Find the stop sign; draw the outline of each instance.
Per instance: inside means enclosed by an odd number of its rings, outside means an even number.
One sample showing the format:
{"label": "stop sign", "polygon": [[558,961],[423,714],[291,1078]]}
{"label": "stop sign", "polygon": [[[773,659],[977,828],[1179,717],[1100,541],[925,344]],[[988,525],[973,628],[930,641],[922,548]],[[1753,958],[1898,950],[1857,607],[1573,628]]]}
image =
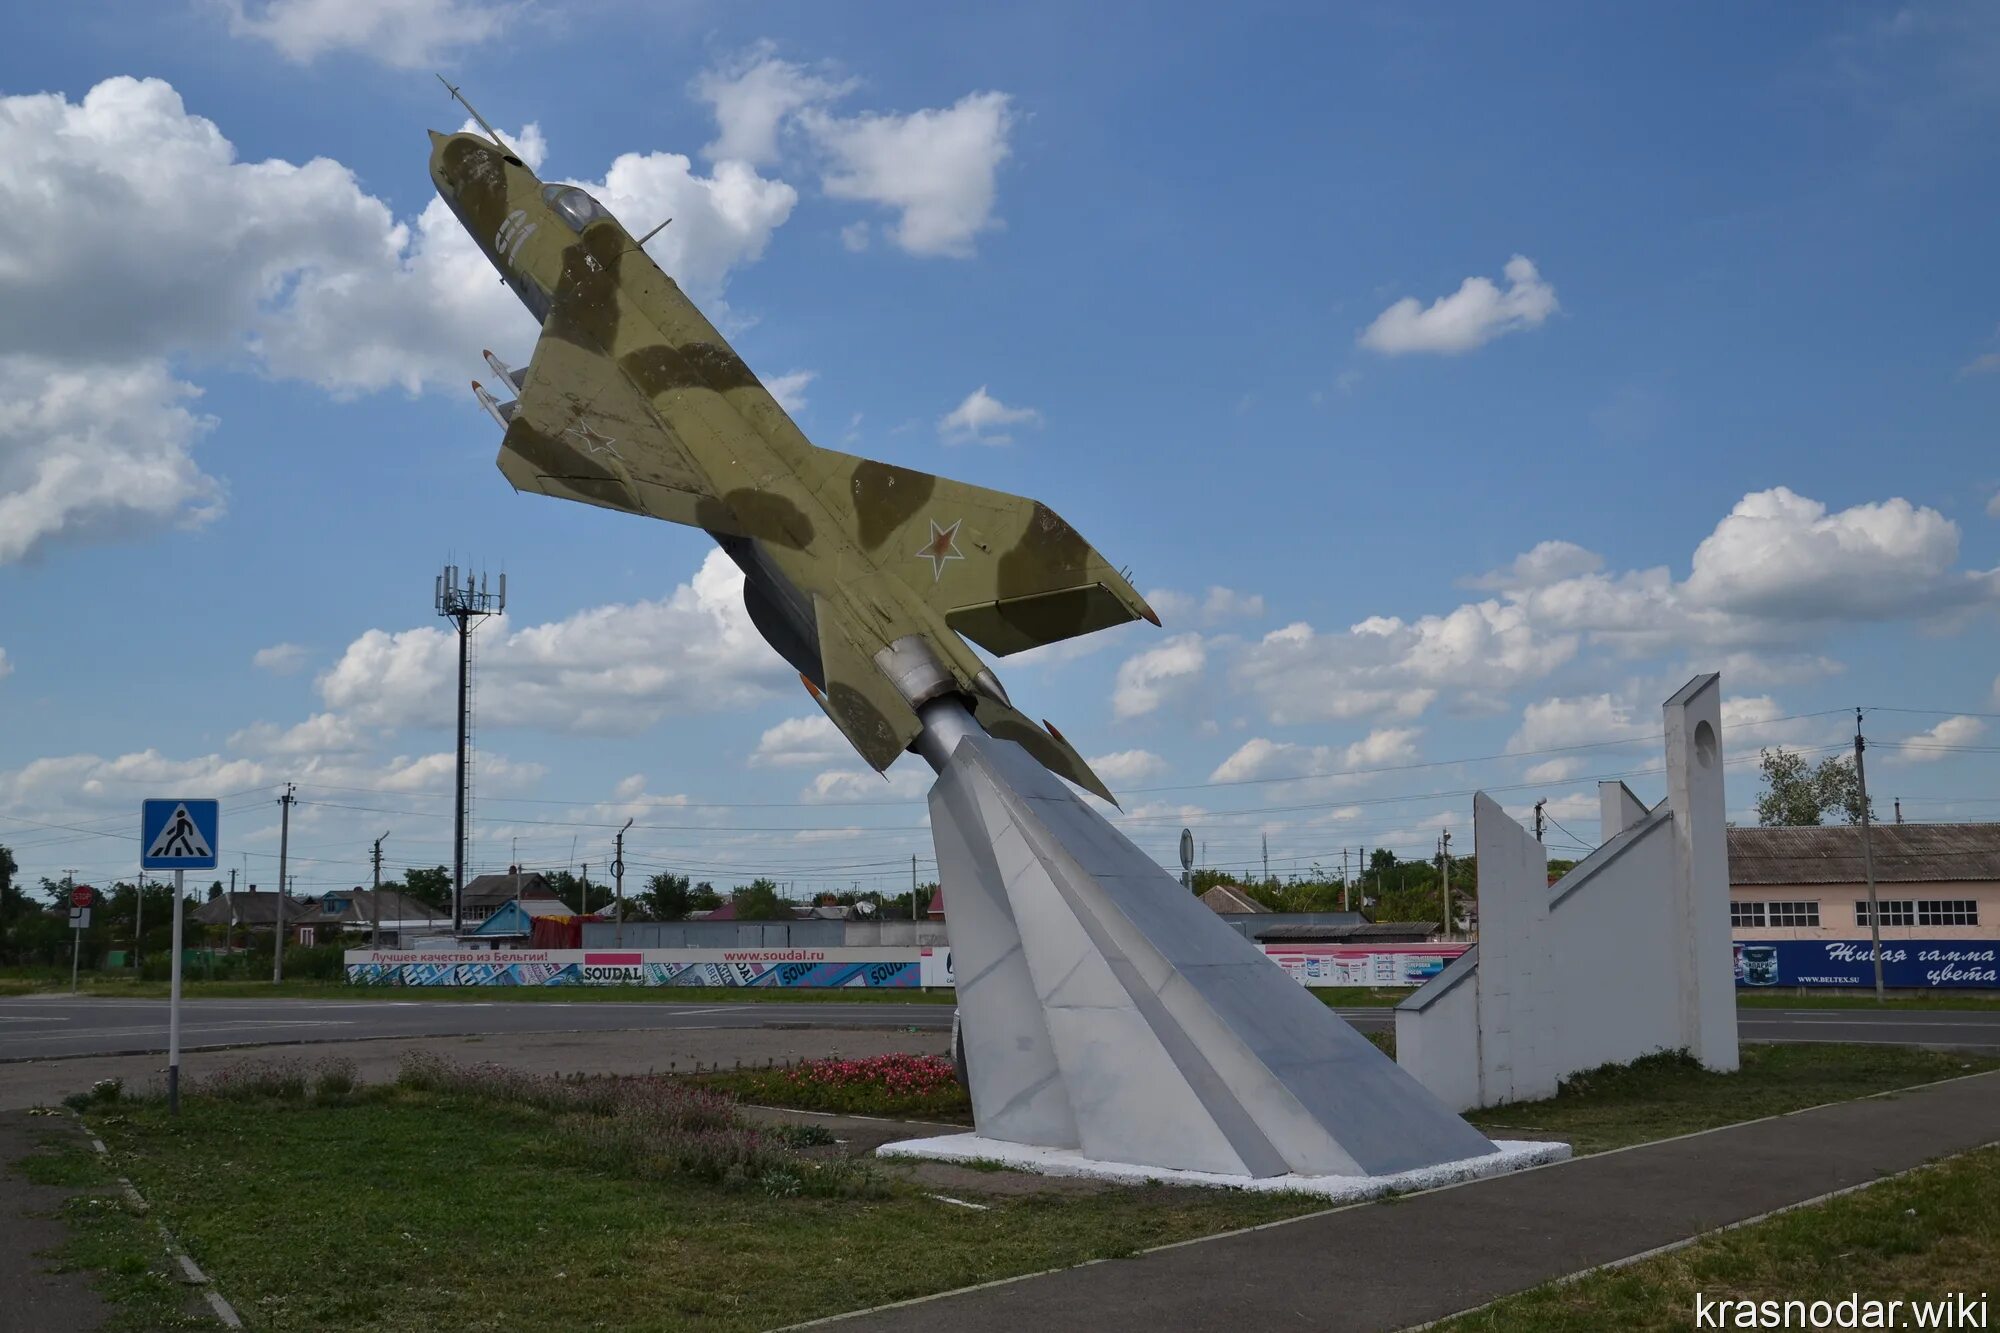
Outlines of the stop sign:
{"label": "stop sign", "polygon": [[94,898],[94,890],[88,885],[76,885],[72,889],[70,894],[72,905],[79,908],[87,908],[91,906]]}

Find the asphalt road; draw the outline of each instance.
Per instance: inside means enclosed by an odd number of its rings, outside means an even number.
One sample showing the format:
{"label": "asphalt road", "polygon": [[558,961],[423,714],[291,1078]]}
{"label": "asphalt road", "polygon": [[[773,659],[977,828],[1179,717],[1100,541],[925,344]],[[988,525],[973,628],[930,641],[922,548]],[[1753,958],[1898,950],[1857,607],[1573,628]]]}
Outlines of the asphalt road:
{"label": "asphalt road", "polygon": [[[193,999],[182,1002],[181,1045],[188,1050],[227,1046],[475,1034],[755,1028],[776,1024],[848,1028],[950,1028],[952,1008],[933,1004],[724,1002],[713,1005],[636,1002],[516,1002],[277,999],[271,1000]],[[165,1050],[169,1007],[166,1000],[31,996],[0,1000],[0,1062]]]}
{"label": "asphalt road", "polygon": [[[189,1050],[230,1046],[478,1034],[761,1028],[776,1024],[812,1027],[943,1030],[951,1024],[951,1008],[933,1004],[726,1001],[713,1004],[581,1002],[200,999],[183,1002],[182,1047]],[[163,1051],[167,1040],[167,1003],[163,1000],[31,996],[0,1000],[0,1062]],[[1739,1011],[1739,1031],[1745,1041],[1810,1041],[1932,1046],[2000,1054],[2000,1011],[1743,1010]],[[1386,1009],[1341,1009],[1341,1015],[1363,1031],[1391,1027],[1394,1019]]]}

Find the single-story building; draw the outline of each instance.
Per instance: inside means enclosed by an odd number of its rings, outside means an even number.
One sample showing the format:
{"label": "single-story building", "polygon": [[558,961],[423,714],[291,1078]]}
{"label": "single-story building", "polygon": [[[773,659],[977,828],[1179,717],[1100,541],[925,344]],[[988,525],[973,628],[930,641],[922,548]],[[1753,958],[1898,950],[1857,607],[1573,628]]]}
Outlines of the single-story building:
{"label": "single-story building", "polygon": [[[1867,940],[1870,935],[1861,828],[1844,825],[1807,827],[1733,827],[1728,830],[1732,932],[1737,941],[1788,940]],[[1890,824],[1875,824],[1870,835],[1883,940],[2000,940],[2000,824]]]}
{"label": "single-story building", "polygon": [[460,908],[463,921],[468,928],[485,919],[507,903],[515,901],[561,901],[544,875],[538,872],[524,872],[517,866],[510,866],[506,873],[476,876],[464,885],[460,898]]}
{"label": "single-story building", "polygon": [[[254,931],[270,932],[276,924],[280,895],[275,892],[262,892],[254,886],[247,890],[219,895],[196,908],[191,914],[192,919],[205,926],[227,927],[230,933]],[[288,938],[295,938],[294,931],[300,920],[317,913],[317,907],[312,901],[284,895],[284,917]]]}
{"label": "single-story building", "polygon": [[357,887],[350,890],[332,890],[301,900],[314,910],[295,921],[288,911],[287,924],[318,931],[332,927],[351,934],[357,932],[373,935],[378,927],[384,948],[400,947],[400,940],[450,929],[450,912],[435,908],[398,890],[383,890],[379,891]]}
{"label": "single-story building", "polygon": [[1242,887],[1234,884],[1219,883],[1199,895],[1200,900],[1218,915],[1254,913],[1270,913],[1272,909],[1248,894]]}

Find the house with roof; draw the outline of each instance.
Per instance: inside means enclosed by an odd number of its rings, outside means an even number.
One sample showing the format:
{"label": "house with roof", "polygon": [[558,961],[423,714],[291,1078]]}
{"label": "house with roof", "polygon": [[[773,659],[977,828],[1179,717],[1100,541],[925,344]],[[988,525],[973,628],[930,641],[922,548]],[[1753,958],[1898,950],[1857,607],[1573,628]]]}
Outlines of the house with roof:
{"label": "house with roof", "polygon": [[[220,895],[202,904],[191,913],[191,919],[203,925],[227,929],[228,938],[234,939],[241,933],[259,932],[270,933],[278,920],[280,893],[264,892],[253,886],[248,890]],[[283,914],[288,938],[294,938],[294,930],[301,919],[317,912],[317,905],[310,900],[283,895]]]}
{"label": "house with roof", "polygon": [[[461,917],[468,930],[492,915],[504,905],[517,900],[533,903],[561,902],[545,875],[531,871],[523,872],[519,866],[511,866],[505,873],[476,876],[464,885],[460,898]],[[573,906],[565,906],[565,911],[573,910]]]}
{"label": "house with roof", "polygon": [[450,914],[398,890],[376,890],[357,887],[350,890],[332,890],[300,900],[311,909],[307,915],[295,918],[288,912],[287,925],[313,930],[316,936],[322,932],[337,931],[366,940],[379,934],[381,948],[399,947],[406,938],[450,931]]}
{"label": "house with roof", "polygon": [[[1862,830],[1858,825],[1796,827],[1733,827],[1727,830],[1732,934],[1737,941],[1794,940],[1868,940],[1871,933]],[[1871,847],[1882,940],[2000,940],[2000,823],[1913,824],[1890,823],[1871,827]]]}

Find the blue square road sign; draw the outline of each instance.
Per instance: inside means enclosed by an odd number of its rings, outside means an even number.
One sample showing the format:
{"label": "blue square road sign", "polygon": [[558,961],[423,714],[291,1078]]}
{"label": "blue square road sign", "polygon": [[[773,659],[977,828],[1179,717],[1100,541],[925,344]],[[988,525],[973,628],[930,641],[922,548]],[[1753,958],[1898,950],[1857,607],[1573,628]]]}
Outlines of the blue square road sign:
{"label": "blue square road sign", "polygon": [[218,864],[219,842],[219,801],[212,799],[164,798],[144,800],[142,807],[142,870],[214,869]]}

